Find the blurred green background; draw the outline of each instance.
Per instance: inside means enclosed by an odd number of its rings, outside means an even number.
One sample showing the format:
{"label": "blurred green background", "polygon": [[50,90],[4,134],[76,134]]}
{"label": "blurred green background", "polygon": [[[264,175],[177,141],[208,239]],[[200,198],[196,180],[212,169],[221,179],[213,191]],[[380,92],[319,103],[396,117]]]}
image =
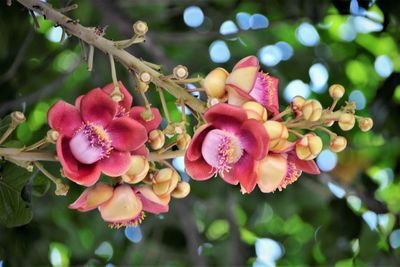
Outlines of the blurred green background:
{"label": "blurred green background", "polygon": [[[399,181],[400,129],[400,82],[399,25],[400,3],[396,1],[300,0],[243,1],[239,0],[193,1],[163,0],[146,1],[142,0],[73,1],[80,7],[68,14],[87,26],[107,26],[106,38],[117,40],[129,38],[132,34],[131,26],[137,20],[146,20],[150,29],[146,42],[128,49],[136,56],[163,66],[163,72],[168,74],[177,63],[187,66],[193,75],[206,73],[219,65],[229,70],[244,56],[256,54],[263,64],[263,70],[279,78],[280,100],[282,108],[297,94],[318,99],[325,107],[332,103],[326,87],[337,82],[345,86],[346,94],[342,101],[356,101],[359,115],[373,117],[375,125],[372,131],[363,134],[357,127],[342,134],[349,139],[348,150],[337,155],[325,150],[316,161],[324,172],[318,176],[302,175],[298,181],[281,192],[263,194],[256,190],[250,195],[242,195],[237,187],[230,186],[215,178],[203,183],[192,181],[192,194],[184,200],[172,200],[169,213],[159,216],[148,215],[140,227],[116,230],[109,229],[97,212],[79,213],[68,209],[68,204],[74,201],[83,189],[70,183],[71,189],[67,197],[55,197],[53,186],[41,175],[28,174],[21,170],[14,170],[10,176],[23,181],[17,190],[30,208],[20,212],[29,224],[12,228],[0,225],[0,266],[84,265],[89,266],[121,265],[152,266],[297,266],[399,266],[400,230],[400,185]],[[39,16],[40,29],[35,30],[29,13],[16,2],[8,8],[3,0],[0,5],[0,117],[16,110],[24,111],[28,121],[18,127],[14,138],[19,145],[30,144],[40,139],[48,129],[46,113],[51,104],[60,98],[72,103],[75,98],[91,89],[111,82],[108,58],[99,51],[95,50],[94,71],[88,73],[86,62],[82,59],[80,41],[70,36],[60,45],[61,29]],[[117,64],[118,78],[133,92],[134,83],[127,70]],[[168,97],[175,118],[181,117],[173,99]],[[72,1],[49,1],[55,7],[66,7]],[[1,169],[3,180],[11,167],[2,161]],[[7,201],[0,184],[0,201]],[[55,174],[60,167],[47,164]],[[160,101],[150,94],[154,106]],[[0,214],[0,223],[5,224],[4,214]],[[136,104],[141,104],[138,96],[134,94]],[[181,169],[181,160],[173,163]],[[19,194],[11,197],[20,202]]]}

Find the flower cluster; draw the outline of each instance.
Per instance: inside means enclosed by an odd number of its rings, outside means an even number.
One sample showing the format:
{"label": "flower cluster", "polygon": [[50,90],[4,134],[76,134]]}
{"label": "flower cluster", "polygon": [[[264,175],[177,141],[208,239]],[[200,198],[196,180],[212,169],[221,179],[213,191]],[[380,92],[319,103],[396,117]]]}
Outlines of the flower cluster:
{"label": "flower cluster", "polygon": [[[62,174],[75,183],[88,187],[82,194],[69,208],[86,211],[98,208],[103,219],[113,227],[139,224],[144,216],[144,211],[157,214],[168,211],[168,205],[171,195],[177,198],[185,197],[190,191],[189,185],[181,180],[176,171],[169,168],[149,172],[149,163],[146,158],[149,153],[146,143],[159,126],[162,119],[158,109],[139,106],[132,107],[132,96],[120,81],[118,87],[121,97],[116,100],[113,96],[115,89],[114,84],[110,84],[101,89],[97,88],[77,98],[74,106],[61,100],[55,103],[48,112],[48,119],[50,127],[59,133],[56,144],[58,158],[62,166]],[[102,173],[113,178],[114,186],[102,183],[97,183]],[[146,112],[151,114],[150,118],[142,116]],[[136,184],[132,188],[129,184]]]}
{"label": "flower cluster", "polygon": [[321,138],[313,132],[319,130],[326,132],[330,137],[329,148],[335,152],[343,151],[347,143],[345,138],[334,133],[326,128],[332,125],[336,120],[341,129],[346,131],[352,129],[357,119],[362,131],[368,131],[372,126],[372,119],[355,116],[355,103],[348,103],[339,110],[334,111],[337,102],[344,94],[344,88],[338,84],[330,87],[329,92],[334,101],[331,107],[324,109],[317,100],[307,100],[299,96],[294,98],[290,106],[280,113],[278,98],[278,79],[260,71],[260,66],[256,57],[250,56],[238,62],[230,73],[221,68],[217,68],[208,74],[202,82],[205,91],[209,98],[208,103],[209,107],[204,116],[207,123],[199,128],[194,135],[185,155],[185,165],[187,173],[195,180],[206,180],[218,174],[225,182],[236,185],[240,182],[242,193],[250,193],[257,184],[262,192],[273,192],[277,189],[281,190],[298,179],[302,172],[313,174],[319,174],[320,172],[314,160],[322,150],[323,144]]}

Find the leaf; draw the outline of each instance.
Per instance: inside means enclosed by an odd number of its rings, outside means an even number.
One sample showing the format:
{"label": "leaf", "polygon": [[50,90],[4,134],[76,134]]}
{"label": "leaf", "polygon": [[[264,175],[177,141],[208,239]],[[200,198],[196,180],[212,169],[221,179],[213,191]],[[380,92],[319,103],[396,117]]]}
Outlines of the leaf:
{"label": "leaf", "polygon": [[6,116],[0,120],[0,138],[5,133],[9,126],[11,122],[11,117],[12,116],[8,115]]}
{"label": "leaf", "polygon": [[32,195],[36,197],[40,197],[44,195],[48,190],[50,187],[50,183],[49,179],[42,174],[38,172],[35,175],[35,176],[32,183]]}
{"label": "leaf", "polygon": [[0,224],[1,224],[7,227],[14,227],[23,225],[28,223],[32,218],[32,212],[30,208],[28,203],[23,200],[21,196],[21,192],[25,185],[28,181],[32,175],[24,169],[11,164],[12,163],[1,163],[0,178]]}

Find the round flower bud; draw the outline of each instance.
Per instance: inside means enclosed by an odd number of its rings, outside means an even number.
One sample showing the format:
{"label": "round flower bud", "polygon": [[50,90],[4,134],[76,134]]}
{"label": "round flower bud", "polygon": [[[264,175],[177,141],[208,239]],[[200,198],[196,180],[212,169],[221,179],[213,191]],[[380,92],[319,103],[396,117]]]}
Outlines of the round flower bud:
{"label": "round flower bud", "polygon": [[353,114],[347,113],[342,113],[339,118],[339,122],[338,123],[340,128],[345,131],[349,131],[350,130],[354,127],[355,123],[355,117]]}
{"label": "round flower bud", "polygon": [[172,191],[171,196],[175,198],[182,199],[180,198],[185,198],[190,192],[190,184],[186,182],[182,181],[180,182],[179,182],[174,190]]}
{"label": "round flower bud", "polygon": [[127,183],[134,184],[140,182],[147,176],[149,169],[149,163],[143,156],[135,155],[131,157],[131,163],[129,168],[127,172],[123,175],[122,176],[123,181]]}
{"label": "round flower bud", "polygon": [[302,113],[301,109],[306,101],[304,97],[300,96],[296,96],[292,99],[291,103],[291,107],[294,112],[295,112],[296,116],[300,116]]}
{"label": "round flower bud", "polygon": [[188,70],[187,67],[186,67],[182,65],[180,65],[176,66],[173,70],[173,74],[175,78],[181,80],[181,79],[185,79],[187,78],[189,73],[188,74]]}
{"label": "round flower bud", "polygon": [[186,150],[189,145],[191,140],[191,136],[190,135],[186,133],[182,133],[177,136],[176,143],[177,147],[181,150]]}
{"label": "round flower bud", "polygon": [[319,101],[311,99],[312,100],[309,100],[305,101],[304,105],[303,105],[301,110],[303,115],[306,120],[311,121],[318,121],[320,118],[322,114],[322,107]]}
{"label": "round flower bud", "polygon": [[268,117],[268,115],[267,111],[262,105],[257,102],[253,101],[249,101],[245,103],[244,103],[242,107],[247,111],[247,115],[249,119],[255,119],[261,121],[266,121]]}
{"label": "round flower bud", "polygon": [[321,152],[323,145],[321,138],[319,136],[312,134],[307,134],[301,139],[296,144],[296,154],[300,160],[311,160],[317,157],[317,155]]}
{"label": "round flower bud", "polygon": [[345,92],[345,90],[343,86],[338,84],[334,84],[329,87],[329,93],[331,97],[335,100],[342,98]]}
{"label": "round flower bud", "polygon": [[148,30],[148,27],[146,22],[142,21],[138,20],[140,21],[135,22],[133,25],[133,29],[136,35],[137,34],[138,36],[142,36],[146,34]]}
{"label": "round flower bud", "polygon": [[156,130],[153,130],[149,133],[148,142],[150,146],[153,150],[157,150],[163,147],[165,142],[165,137],[162,131],[158,129],[154,129]]}
{"label": "round flower bud", "polygon": [[367,117],[365,118],[360,118],[358,121],[359,128],[364,132],[369,131],[373,126],[373,120],[371,118]]}
{"label": "round flower bud", "polygon": [[229,74],[225,69],[221,68],[217,68],[213,70],[200,82],[203,88],[205,89],[206,93],[209,97],[218,98],[222,98],[226,93],[225,86],[225,82]]}
{"label": "round flower bud", "polygon": [[336,136],[330,140],[329,146],[329,150],[330,150],[337,153],[342,151],[346,148],[347,144],[347,141],[345,137],[340,136]]}
{"label": "round flower bud", "polygon": [[286,143],[289,135],[288,132],[287,127],[283,124],[277,121],[267,121],[263,124],[266,130],[269,137],[269,150],[274,151],[278,151],[282,149]]}
{"label": "round flower bud", "polygon": [[179,174],[174,170],[170,168],[166,168],[159,170],[159,172],[153,177],[153,183],[152,187],[155,194],[159,196],[164,196],[171,193],[176,188],[178,183],[180,179]]}

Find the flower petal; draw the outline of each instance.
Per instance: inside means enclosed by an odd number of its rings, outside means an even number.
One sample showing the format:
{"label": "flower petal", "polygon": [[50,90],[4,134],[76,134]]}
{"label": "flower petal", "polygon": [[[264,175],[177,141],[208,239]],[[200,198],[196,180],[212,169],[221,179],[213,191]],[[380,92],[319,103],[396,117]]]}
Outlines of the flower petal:
{"label": "flower petal", "polygon": [[250,193],[254,188],[257,182],[257,176],[255,170],[255,162],[251,156],[247,153],[244,153],[240,160],[233,166],[233,174],[236,179],[238,179],[242,187],[246,193]]}
{"label": "flower petal", "polygon": [[141,214],[142,210],[142,204],[140,200],[136,195],[130,186],[126,185],[120,185],[114,189],[113,195],[111,199],[99,206],[99,210],[103,219],[108,222],[122,223],[126,224],[130,222],[128,221],[135,220]]}
{"label": "flower petal", "polygon": [[320,171],[317,165],[314,160],[301,160],[293,153],[289,153],[288,158],[288,160],[293,161],[297,168],[300,170],[310,174],[316,174],[314,175],[320,174]]}
{"label": "flower petal", "polygon": [[237,185],[239,182],[239,181],[233,174],[233,170],[231,169],[230,171],[222,173],[224,174],[219,176],[226,182],[233,185]]}
{"label": "flower petal", "polygon": [[242,124],[240,132],[240,141],[243,147],[254,159],[259,160],[265,157],[268,152],[269,142],[269,137],[266,131],[264,126],[259,122],[253,119],[249,119]]}
{"label": "flower petal", "polygon": [[78,96],[75,100],[75,107],[79,110],[80,110],[81,102],[81,101],[84,96],[85,95],[82,95]]}
{"label": "flower petal", "polygon": [[149,132],[153,130],[158,128],[162,120],[162,118],[158,109],[156,108],[151,108],[152,114],[153,112],[154,117],[151,121],[146,121],[141,117],[141,113],[145,110],[145,107],[141,106],[136,106],[131,109],[130,113],[130,117],[134,119],[143,125],[146,129]]}
{"label": "flower petal", "polygon": [[234,87],[235,86],[226,87],[228,88],[228,104],[234,105],[237,106],[241,106],[246,102],[253,99],[249,95],[238,88]]}
{"label": "flower petal", "polygon": [[165,197],[160,197],[155,194],[152,189],[145,185],[141,185],[136,187],[135,186],[134,190],[141,201],[143,206],[143,210],[154,214],[158,214],[168,212],[169,208],[168,204],[170,200],[170,196],[168,195]]}
{"label": "flower petal", "polygon": [[131,151],[139,148],[144,145],[148,138],[146,128],[138,122],[130,118],[126,117],[122,117],[113,120],[106,129],[106,130],[109,135],[112,142],[112,146],[116,149],[120,151]]}
{"label": "flower petal", "polygon": [[111,198],[113,194],[113,187],[107,184],[103,183],[99,183],[94,186],[86,189],[79,197],[75,202],[69,205],[70,210],[71,209],[75,209],[80,211],[83,212],[89,211],[94,209]]}
{"label": "flower petal", "polygon": [[83,120],[86,122],[91,122],[103,126],[104,128],[111,122],[115,115],[118,109],[118,104],[114,101],[104,92],[98,88],[92,90],[83,97],[81,101],[81,108],[80,108]]}
{"label": "flower petal", "polygon": [[80,128],[82,124],[82,120],[80,115],[79,110],[72,105],[61,100],[59,100],[49,109],[48,114],[48,121],[49,125],[52,129],[56,130],[61,134],[70,137],[72,137],[76,130]]}
{"label": "flower petal", "polygon": [[257,75],[256,81],[252,89],[249,94],[256,101],[266,107],[268,111],[275,115],[279,114],[278,89],[278,79],[267,74],[259,72]]}
{"label": "flower petal", "polygon": [[[133,99],[132,95],[129,92],[122,83],[121,81],[118,81],[118,84],[121,92],[124,96],[124,98],[120,101],[117,103],[123,107],[127,110],[129,110],[131,107]],[[104,92],[106,92],[109,96],[114,91],[114,87],[115,88],[113,83],[111,83],[102,88]]]}
{"label": "flower petal", "polygon": [[110,153],[109,158],[105,158],[99,161],[100,168],[104,174],[113,177],[121,176],[127,172],[130,166],[131,161],[130,158],[130,153],[128,152],[122,152],[114,150]]}
{"label": "flower petal", "polygon": [[226,86],[228,91],[233,89],[233,88],[241,90],[244,92],[249,93],[254,85],[259,68],[259,64],[258,59],[254,56],[250,56],[243,59],[237,63],[228,77],[226,81]]}
{"label": "flower petal", "polygon": [[269,154],[262,160],[258,162],[257,173],[257,183],[259,187],[262,192],[267,193],[275,191],[281,183],[285,177],[287,173],[288,166],[287,159],[284,155],[280,154]]}
{"label": "flower petal", "polygon": [[56,148],[57,146],[57,155],[60,162],[63,168],[63,172],[65,176],[74,182],[81,185],[86,186],[91,186],[96,183],[100,176],[101,171],[97,163],[91,164],[83,164],[76,160],[71,151],[69,144],[70,138],[60,135],[57,141]]}
{"label": "flower petal", "polygon": [[215,105],[210,108],[205,112],[204,116],[207,122],[211,124],[216,128],[226,130],[234,133],[238,131],[238,129],[243,122],[247,120],[247,115],[246,111],[242,108],[227,104],[223,103]]}
{"label": "flower petal", "polygon": [[145,146],[147,145],[142,145],[142,146],[132,151],[131,150],[131,155],[139,155],[145,157],[147,157],[149,155],[149,151],[147,147]]}
{"label": "flower petal", "polygon": [[206,136],[210,131],[214,129],[214,127],[213,126],[209,124],[205,124],[198,128],[193,136],[185,155],[188,159],[188,160],[192,161],[196,160],[202,156],[202,148],[203,142]]}
{"label": "flower petal", "polygon": [[212,167],[208,164],[207,164],[205,160],[201,157],[194,161],[190,161],[186,155],[184,159],[185,164],[185,168],[187,173],[192,179],[200,181],[206,180],[210,178],[214,175],[214,171]]}

